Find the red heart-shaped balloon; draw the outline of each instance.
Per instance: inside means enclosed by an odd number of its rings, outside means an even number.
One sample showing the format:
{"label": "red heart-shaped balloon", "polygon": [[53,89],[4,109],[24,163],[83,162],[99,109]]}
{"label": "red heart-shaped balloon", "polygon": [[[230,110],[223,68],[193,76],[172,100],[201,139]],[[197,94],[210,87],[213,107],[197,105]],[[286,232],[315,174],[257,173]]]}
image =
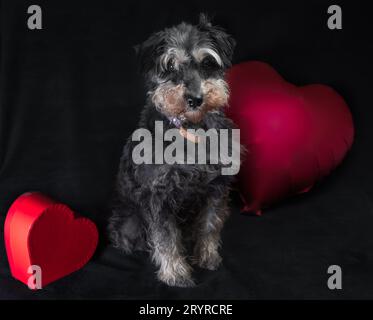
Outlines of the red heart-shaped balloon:
{"label": "red heart-shaped balloon", "polygon": [[95,224],[87,218],[77,217],[70,208],[53,200],[38,192],[32,192],[24,194],[17,198],[10,208],[6,217],[4,234],[7,254],[11,272],[14,277],[24,283],[30,285],[37,284],[29,280],[33,275],[30,266],[39,266],[41,271],[41,284],[44,286],[79,269],[85,265],[92,256],[96,248],[98,240],[98,233]]}
{"label": "red heart-shaped balloon", "polygon": [[298,87],[287,82],[271,67],[265,63],[253,61],[239,64],[232,67],[227,74],[227,80],[229,84],[231,93],[227,115],[236,123],[240,130],[241,143],[248,148],[248,152],[240,170],[239,177],[240,192],[246,204],[244,210],[260,213],[260,209],[286,196],[307,191],[319,180],[325,176],[340,163],[353,142],[354,128],[351,114],[343,98],[328,86],[317,84]]}

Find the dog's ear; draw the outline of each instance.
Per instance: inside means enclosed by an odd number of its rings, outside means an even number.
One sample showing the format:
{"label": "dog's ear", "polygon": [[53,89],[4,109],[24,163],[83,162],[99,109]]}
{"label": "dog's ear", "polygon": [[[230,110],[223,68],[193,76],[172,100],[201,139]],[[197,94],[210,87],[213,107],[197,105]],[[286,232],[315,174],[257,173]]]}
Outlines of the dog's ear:
{"label": "dog's ear", "polygon": [[155,68],[157,64],[157,60],[162,53],[165,45],[165,36],[163,31],[152,34],[147,40],[140,44],[133,47],[137,55],[140,68],[141,72],[145,74],[151,70],[151,69]]}
{"label": "dog's ear", "polygon": [[226,68],[231,66],[235,45],[236,47],[236,42],[232,36],[227,33],[222,29],[218,28],[213,28],[212,35],[213,38],[216,43],[216,46],[219,51],[222,58],[223,63]]}
{"label": "dog's ear", "polygon": [[219,53],[221,57],[225,68],[230,67],[232,62],[233,54],[236,42],[231,35],[229,35],[222,27],[212,25],[211,20],[206,14],[200,14],[200,18],[198,26],[201,31],[207,32],[211,40],[214,47]]}

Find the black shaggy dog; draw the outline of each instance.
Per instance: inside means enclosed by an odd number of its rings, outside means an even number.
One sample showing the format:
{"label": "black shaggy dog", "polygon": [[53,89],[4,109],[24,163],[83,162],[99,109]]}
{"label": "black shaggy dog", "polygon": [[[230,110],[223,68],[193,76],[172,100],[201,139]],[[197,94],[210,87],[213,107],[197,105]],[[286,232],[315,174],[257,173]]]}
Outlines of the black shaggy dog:
{"label": "black shaggy dog", "polygon": [[[132,157],[132,151],[138,143],[129,139],[124,148],[117,179],[117,192],[113,209],[113,214],[109,222],[109,234],[114,245],[127,253],[137,250],[149,250],[153,261],[159,269],[157,278],[171,286],[193,286],[194,282],[191,276],[191,263],[212,270],[217,269],[222,259],[218,252],[220,241],[220,233],[224,223],[229,214],[228,203],[228,195],[233,176],[220,174],[224,163],[206,164],[135,164]],[[235,42],[223,29],[212,25],[205,15],[201,15],[199,24],[193,25],[182,23],[176,26],[154,34],[137,48],[148,91],[147,102],[142,113],[139,128],[148,129],[153,135],[153,143],[156,129],[155,122],[160,120],[164,129],[178,128],[185,141],[191,137],[184,134],[187,129],[233,129],[233,123],[224,116],[223,107],[227,104],[229,91],[224,79],[225,71],[230,65]],[[152,148],[153,159],[157,152]],[[163,142],[165,147],[171,142]]]}

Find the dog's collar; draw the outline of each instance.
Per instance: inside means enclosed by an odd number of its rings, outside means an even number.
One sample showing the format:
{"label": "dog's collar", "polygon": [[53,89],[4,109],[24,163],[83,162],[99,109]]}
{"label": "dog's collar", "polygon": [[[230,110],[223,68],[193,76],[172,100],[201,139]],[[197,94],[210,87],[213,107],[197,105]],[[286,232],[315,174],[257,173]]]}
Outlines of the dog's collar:
{"label": "dog's collar", "polygon": [[179,129],[179,133],[186,139],[194,143],[198,143],[200,138],[199,137],[199,136],[192,133],[187,130],[182,126],[183,120],[177,117],[168,117],[169,120],[175,127]]}
{"label": "dog's collar", "polygon": [[171,124],[172,123],[176,128],[180,129],[182,126],[182,120],[180,118],[176,117],[168,117],[168,118]]}

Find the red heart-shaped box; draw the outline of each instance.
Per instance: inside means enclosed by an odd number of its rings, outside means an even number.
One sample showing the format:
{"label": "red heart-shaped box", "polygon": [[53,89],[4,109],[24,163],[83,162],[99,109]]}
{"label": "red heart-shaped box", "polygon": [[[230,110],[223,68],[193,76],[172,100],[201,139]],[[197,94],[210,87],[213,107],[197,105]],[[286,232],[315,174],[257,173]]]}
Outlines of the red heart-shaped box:
{"label": "red heart-shaped box", "polygon": [[246,203],[245,211],[255,211],[259,213],[261,208],[265,207],[287,196],[309,190],[317,181],[324,177],[341,162],[353,142],[354,128],[351,114],[344,100],[338,93],[328,86],[316,84],[298,87],[284,80],[272,67],[265,63],[254,61],[235,65],[228,71],[227,78],[231,93],[227,114],[239,126],[241,143],[248,149],[246,157],[242,164],[239,174],[240,191]]}
{"label": "red heart-shaped box", "polygon": [[38,192],[30,192],[19,196],[11,206],[6,217],[4,234],[7,254],[11,272],[13,277],[28,285],[33,282],[28,281],[32,275],[29,270],[29,266],[39,266],[41,271],[41,283],[42,287],[81,268],[89,261],[95,251],[98,241],[98,232],[94,223],[85,217],[77,217],[69,207],[54,200]]}

